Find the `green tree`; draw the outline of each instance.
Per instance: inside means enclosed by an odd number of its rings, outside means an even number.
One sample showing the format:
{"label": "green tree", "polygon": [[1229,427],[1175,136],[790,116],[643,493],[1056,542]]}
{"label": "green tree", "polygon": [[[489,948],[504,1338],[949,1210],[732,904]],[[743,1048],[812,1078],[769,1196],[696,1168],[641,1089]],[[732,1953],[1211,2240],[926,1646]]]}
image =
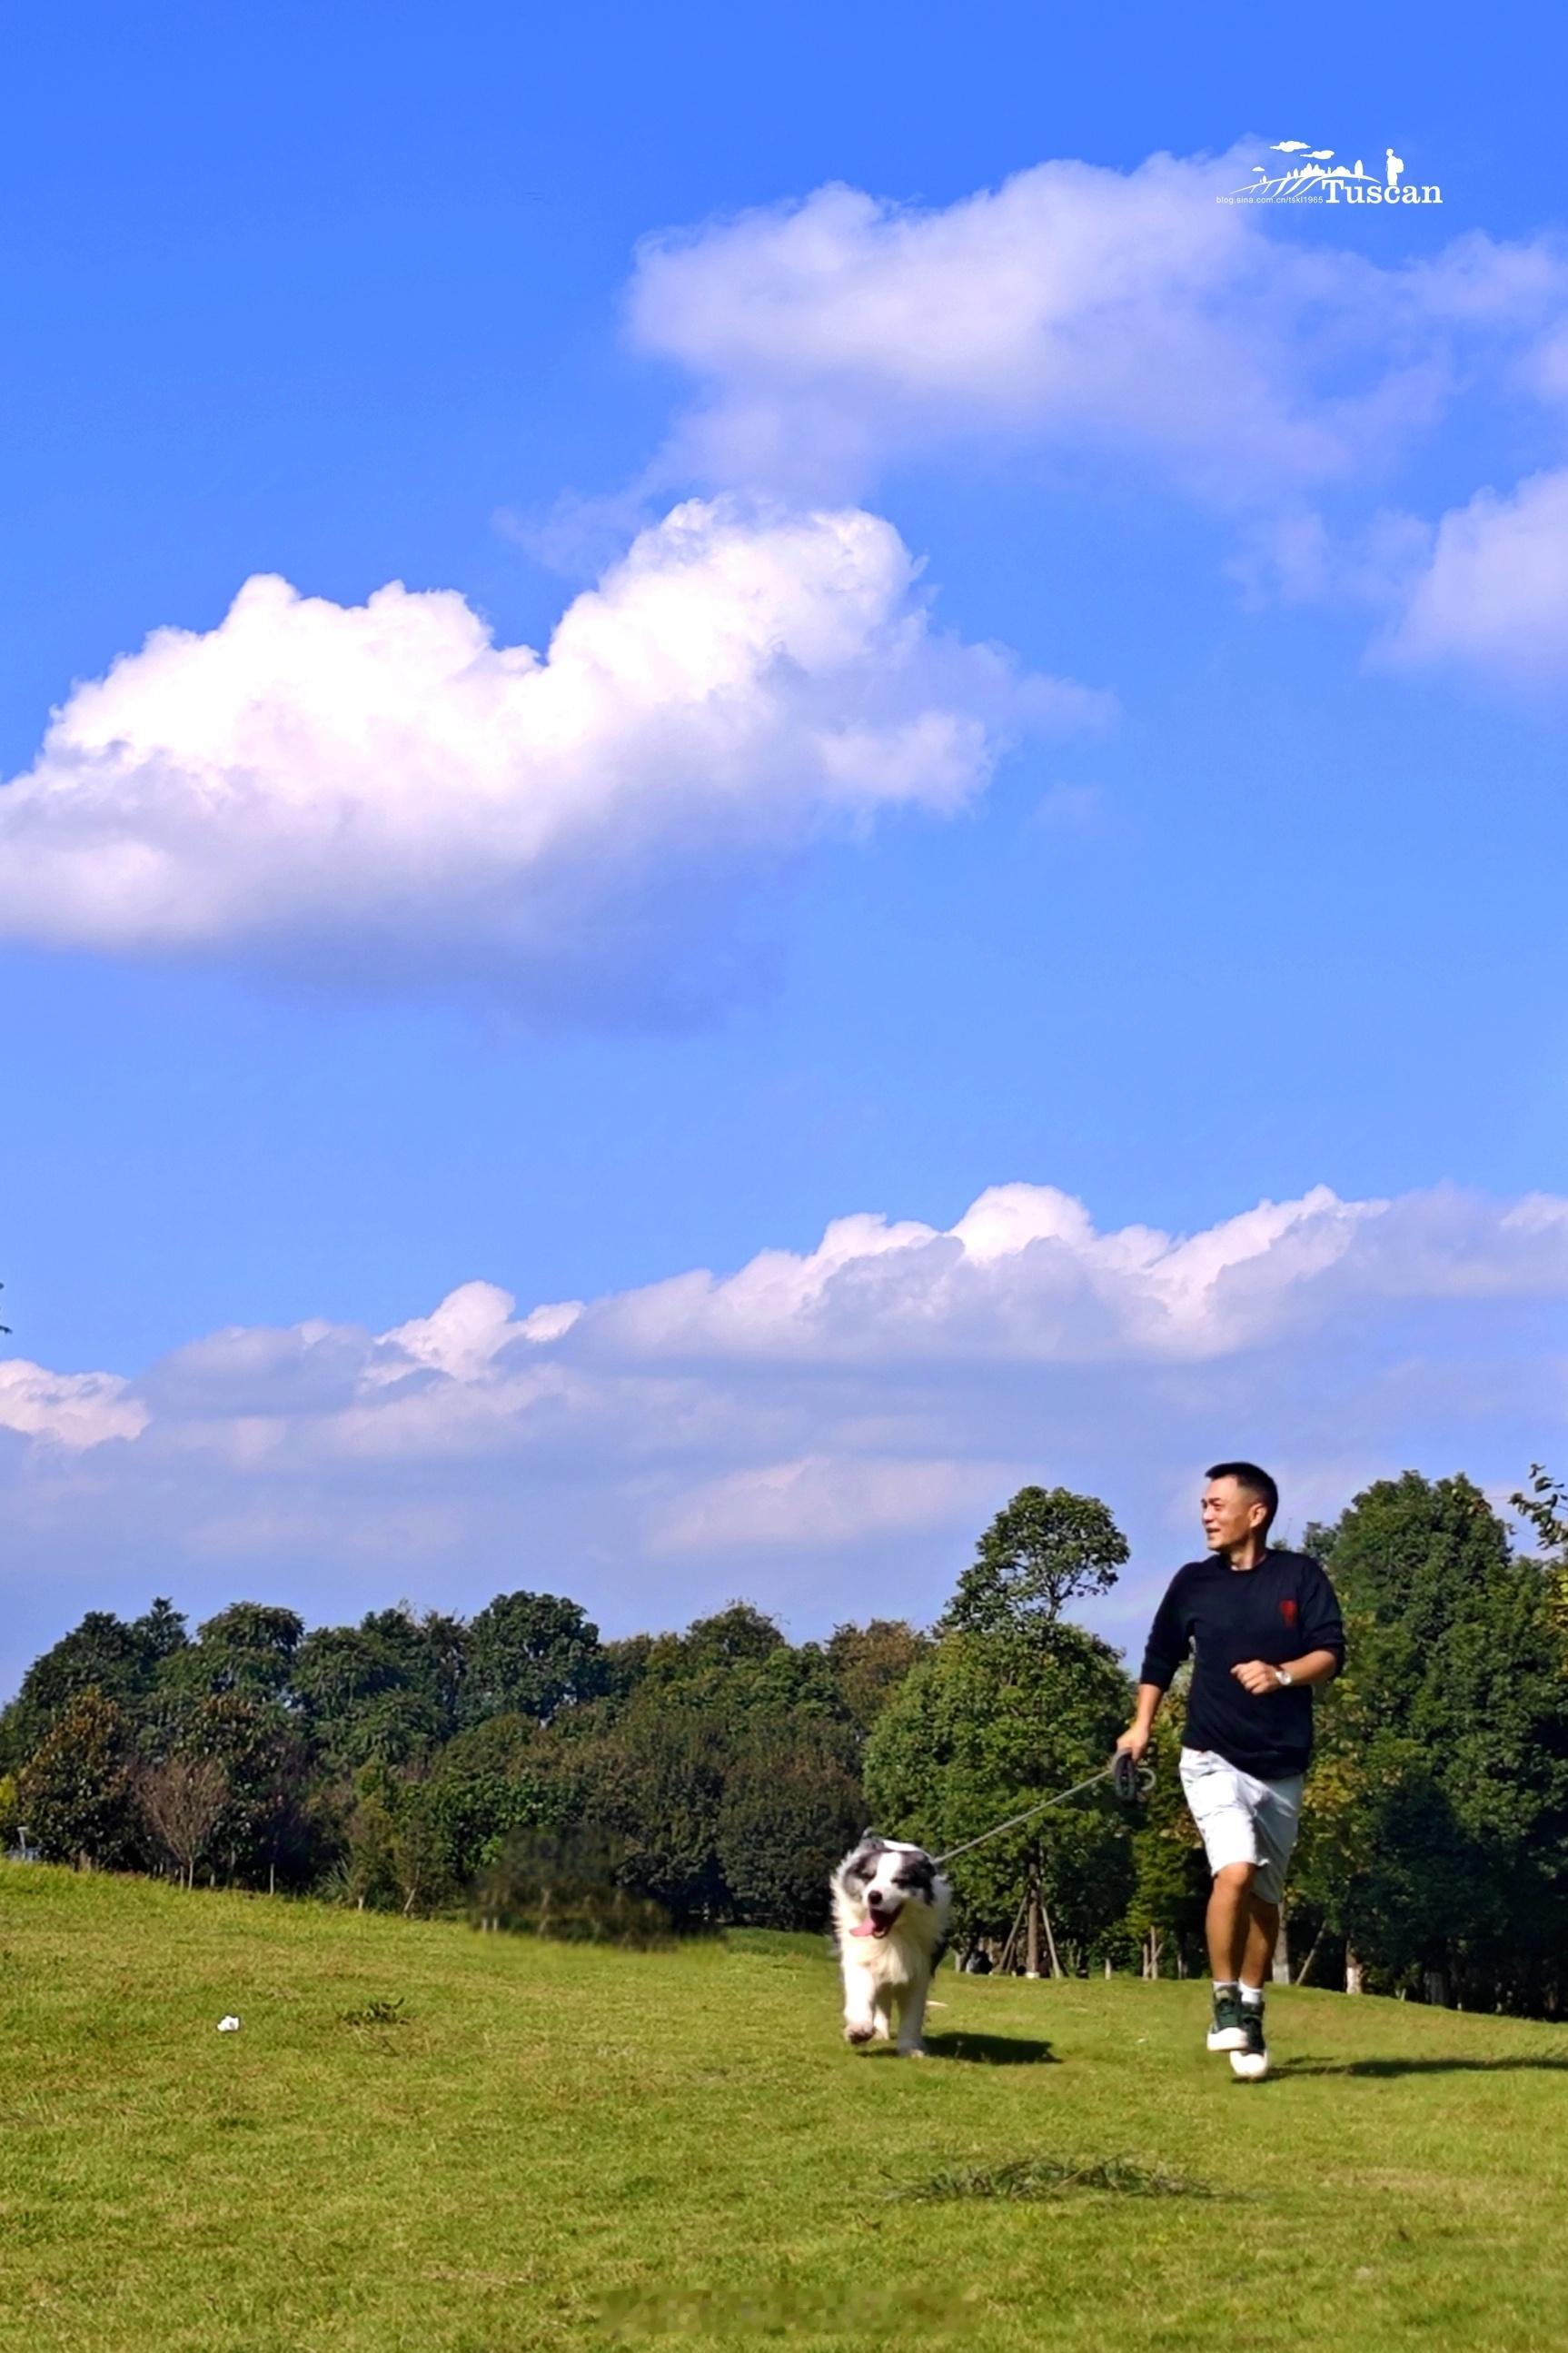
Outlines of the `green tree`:
{"label": "green tree", "polygon": [[163,1662],[184,1645],[184,1620],[166,1599],[157,1599],[142,1618],[127,1622],[110,1611],[93,1611],[29,1665],[16,1696],[0,1719],[0,1757],[18,1765],[30,1756],[71,1699],[89,1689],[100,1691],[135,1717],[142,1712],[148,1691]]}
{"label": "green tree", "polygon": [[[910,1838],[935,1852],[946,1852],[1102,1767],[1128,1715],[1128,1681],[1110,1646],[1079,1628],[1059,1621],[986,1632],[949,1631],[910,1674],[883,1712],[868,1743],[864,1768],[873,1820],[883,1832]],[[1041,1889],[1058,1947],[1074,1945],[1080,1958],[1102,1949],[1126,1911],[1132,1890],[1131,1862],[1121,1822],[1109,1790],[1101,1788],[976,1849],[954,1863],[955,1919],[967,1936],[1005,1936],[1029,1887]]]}
{"label": "green tree", "polygon": [[427,1757],[454,1732],[466,1641],[458,1621],[430,1618],[419,1622],[402,1606],[368,1614],[359,1626],[316,1629],[302,1639],[291,1662],[290,1686],[307,1725],[330,1767],[351,1772],[373,1759],[397,1766]]}
{"label": "green tree", "polygon": [[228,1689],[202,1700],[184,1716],[174,1755],[188,1762],[212,1760],[221,1769],[226,1788],[223,1807],[205,1845],[212,1870],[230,1883],[271,1887],[306,1883],[322,1862],[320,1832],[311,1808],[308,1754],[297,1725],[280,1706]]}
{"label": "green tree", "polygon": [[169,1653],[160,1670],[159,1683],[175,1704],[229,1695],[254,1702],[282,1702],[289,1698],[291,1670],[304,1630],[303,1621],[293,1609],[241,1600],[229,1606],[198,1627],[197,1640]]}
{"label": "green tree", "polygon": [[843,1719],[844,1710],[836,1675],[822,1645],[790,1645],[774,1620],[748,1605],[737,1603],[709,1618],[694,1621],[684,1634],[668,1633],[653,1639],[641,1657],[637,1683],[627,1703],[632,1709],[677,1704],[687,1709],[707,1710],[732,1725],[755,1715]]}
{"label": "green tree", "polygon": [[469,1623],[461,1705],[464,1722],[473,1725],[489,1716],[517,1714],[546,1725],[561,1709],[592,1700],[605,1685],[605,1663],[598,1630],[577,1603],[557,1596],[521,1591],[497,1597]]}
{"label": "green tree", "polygon": [[1124,1923],[1125,1957],[1137,1957],[1143,1975],[1157,1976],[1169,1957],[1181,1965],[1189,1957],[1201,1962],[1204,1924],[1210,1883],[1201,1841],[1187,1807],[1179,1777],[1179,1707],[1158,1719],[1146,1761],[1152,1768],[1152,1782],[1130,1822],[1133,1887]]}
{"label": "green tree", "polygon": [[943,1631],[985,1635],[1056,1621],[1069,1600],[1108,1591],[1129,1556],[1128,1544],[1103,1502],[1059,1487],[1048,1490],[1034,1485],[1023,1487],[997,1514],[978,1542],[974,1562],[963,1572],[943,1622]]}
{"label": "green tree", "polygon": [[1552,1614],[1559,1631],[1568,1639],[1568,1484],[1553,1477],[1539,1463],[1531,1464],[1529,1490],[1514,1493],[1510,1501],[1533,1532],[1549,1581]]}
{"label": "green tree", "polygon": [[866,1799],[853,1763],[854,1739],[848,1731],[816,1719],[781,1722],[760,1717],[744,1727],[729,1749],[716,1827],[718,1857],[733,1916],[749,1925],[779,1928],[818,1926],[826,1918],[828,1874],[864,1827]]}
{"label": "green tree", "polygon": [[687,1657],[697,1665],[709,1664],[726,1667],[741,1662],[763,1661],[788,1646],[775,1620],[750,1604],[736,1601],[710,1616],[692,1621],[682,1641]]}
{"label": "green tree", "polygon": [[62,1708],[17,1779],[17,1800],[20,1815],[46,1859],[110,1869],[135,1867],[142,1859],[142,1840],[134,1790],[134,1728],[125,1710],[100,1690],[78,1692]]}
{"label": "green tree", "polygon": [[1510,1555],[1506,1528],[1480,1492],[1463,1476],[1432,1481],[1411,1472],[1364,1490],[1336,1526],[1317,1535],[1348,1610],[1348,1670],[1322,1704],[1320,1763],[1308,1785],[1300,1888],[1377,1985],[1512,2009],[1540,2008],[1566,1991],[1562,1955],[1568,1930],[1568,1694],[1548,1567]]}
{"label": "green tree", "polygon": [[618,1871],[623,1885],[652,1897],[680,1925],[721,1920],[728,1911],[728,1893],[719,1850],[719,1826],[728,1766],[730,1726],[702,1710],[678,1704],[631,1710],[583,1746],[579,1761],[584,1775],[580,1827],[612,1841],[623,1858]]}
{"label": "green tree", "polygon": [[452,1739],[437,1757],[424,1792],[426,1810],[440,1836],[446,1868],[454,1883],[465,1885],[496,1860],[514,1832],[559,1831],[576,1819],[581,1808],[581,1781],[574,1746],[519,1715],[493,1717]]}
{"label": "green tree", "polygon": [[826,1661],[845,1714],[861,1734],[868,1734],[912,1668],[931,1648],[931,1639],[904,1620],[875,1619],[863,1625],[846,1623],[837,1628],[826,1647]]}

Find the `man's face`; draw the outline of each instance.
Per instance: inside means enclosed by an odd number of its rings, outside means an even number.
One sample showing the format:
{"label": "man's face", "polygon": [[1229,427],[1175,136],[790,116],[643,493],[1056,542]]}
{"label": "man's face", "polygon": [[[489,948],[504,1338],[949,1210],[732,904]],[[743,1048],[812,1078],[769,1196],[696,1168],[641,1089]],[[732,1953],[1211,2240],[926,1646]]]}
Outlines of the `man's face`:
{"label": "man's face", "polygon": [[1222,1552],[1245,1543],[1254,1532],[1261,1532],[1266,1516],[1266,1507],[1260,1499],[1229,1475],[1207,1482],[1201,1501],[1201,1515],[1205,1539],[1211,1551]]}

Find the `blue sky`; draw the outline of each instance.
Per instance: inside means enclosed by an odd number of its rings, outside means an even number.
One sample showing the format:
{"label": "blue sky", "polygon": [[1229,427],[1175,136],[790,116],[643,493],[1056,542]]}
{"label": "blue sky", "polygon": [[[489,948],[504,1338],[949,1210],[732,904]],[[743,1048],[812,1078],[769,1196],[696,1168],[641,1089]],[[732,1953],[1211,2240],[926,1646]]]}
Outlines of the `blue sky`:
{"label": "blue sky", "polygon": [[[169,1590],[197,1611],[251,1589],[334,1615],[398,1594],[471,1607],[501,1584],[564,1586],[620,1628],[753,1592],[804,1632],[845,1615],[937,1607],[976,1524],[1022,1475],[1099,1482],[1139,1541],[1127,1611],[1181,1546],[1197,1457],[1268,1445],[1314,1510],[1377,1469],[1467,1465],[1504,1493],[1537,1454],[1563,1460],[1563,1223],[1517,1205],[1563,1189],[1565,1031],[1562,967],[1568,339],[1554,15],[1409,8],[1309,24],[1232,10],[1049,20],[1028,9],[537,14],[484,6],[64,12],[16,34],[5,151],[7,601],[0,773],[44,782],[0,832],[1,1017],[10,1107],[3,1268],[13,1349],[11,1672],[81,1609]],[[582,619],[595,706],[582,741],[455,704],[425,754],[340,754],[363,653],[383,750],[440,700],[429,605],[398,606],[399,652],[342,635],[279,684],[293,607],[233,647],[282,744],[265,777],[175,804],[235,593],[262,574],[347,609],[392,582],[459,596],[504,647],[545,648],[568,607]],[[1056,1188],[1094,1222],[1192,1237],[1325,1186],[1345,1205],[1240,1240],[1241,1275],[1126,1273],[1038,1200],[1002,1261],[955,1243],[973,1301],[912,1271],[925,1242],[833,1271],[812,1258],[829,1222],[859,1213],[946,1232],[989,1187]],[[704,630],[738,597],[790,647],[783,684],[754,649],[722,750],[663,685],[644,708],[637,649],[700,581]],[[1225,210],[1214,198],[1282,136],[1402,156],[1441,206]],[[587,1313],[541,1342],[479,1299],[483,1346],[381,1342],[472,1283]],[[666,1312],[669,1280],[773,1252],[809,1269],[783,1307]],[[106,733],[74,691],[167,627],[195,633],[196,669],[121,671]],[[128,912],[117,859],[154,837],[173,879]],[[1056,343],[991,336],[1038,298]],[[973,197],[1077,162],[1031,203]],[[525,803],[552,828],[538,858],[505,831]],[[811,748],[847,725],[852,776]],[[615,568],[641,532],[640,605]],[[676,546],[665,518],[691,498],[704,517]],[[938,709],[956,751],[909,732]],[[51,708],[68,733],[36,769]]]}

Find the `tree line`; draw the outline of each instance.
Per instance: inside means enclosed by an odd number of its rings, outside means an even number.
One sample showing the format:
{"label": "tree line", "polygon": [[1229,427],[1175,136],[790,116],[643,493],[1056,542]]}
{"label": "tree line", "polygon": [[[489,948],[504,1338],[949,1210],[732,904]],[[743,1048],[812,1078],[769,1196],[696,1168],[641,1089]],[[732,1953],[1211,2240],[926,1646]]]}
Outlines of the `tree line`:
{"label": "tree line", "polygon": [[[943,1852],[1096,1769],[1130,1715],[1132,1684],[1119,1653],[1069,1613],[1115,1583],[1129,1549],[1108,1508],[1096,1498],[1026,1486],[990,1523],[934,1628],[875,1618],[799,1645],[744,1602],[671,1632],[605,1641],[574,1600],[526,1589],[499,1596],[469,1620],[395,1606],[350,1625],[310,1628],[289,1609],[238,1601],[192,1630],[166,1599],[133,1620],[95,1610],[34,1662],[0,1720],[0,1839],[49,1860],[424,1914],[469,1907],[486,1924],[626,1937],[708,1926],[821,1927],[828,1868],[868,1823]],[[1310,1981],[1551,2016],[1568,2009],[1568,1493],[1539,1469],[1515,1504],[1532,1542],[1521,1551],[1482,1492],[1465,1477],[1378,1481],[1302,1541],[1326,1561],[1346,1611],[1350,1660],[1319,1704],[1319,1743],[1278,1968]],[[966,1855],[954,1868],[960,1947],[1058,1971],[1201,1972],[1205,1870],[1175,1776],[1179,1705],[1159,1725],[1154,1788],[1131,1810],[1103,1788]]]}

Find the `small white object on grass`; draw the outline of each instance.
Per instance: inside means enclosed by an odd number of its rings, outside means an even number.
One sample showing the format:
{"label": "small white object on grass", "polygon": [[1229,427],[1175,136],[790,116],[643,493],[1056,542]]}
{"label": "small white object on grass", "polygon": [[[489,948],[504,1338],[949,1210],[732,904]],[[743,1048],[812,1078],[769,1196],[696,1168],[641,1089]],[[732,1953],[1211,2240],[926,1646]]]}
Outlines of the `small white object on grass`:
{"label": "small white object on grass", "polygon": [[231,2032],[239,2031],[241,2027],[241,2021],[238,2016],[231,2014],[226,2016],[218,2021],[217,2031],[221,2032]]}

